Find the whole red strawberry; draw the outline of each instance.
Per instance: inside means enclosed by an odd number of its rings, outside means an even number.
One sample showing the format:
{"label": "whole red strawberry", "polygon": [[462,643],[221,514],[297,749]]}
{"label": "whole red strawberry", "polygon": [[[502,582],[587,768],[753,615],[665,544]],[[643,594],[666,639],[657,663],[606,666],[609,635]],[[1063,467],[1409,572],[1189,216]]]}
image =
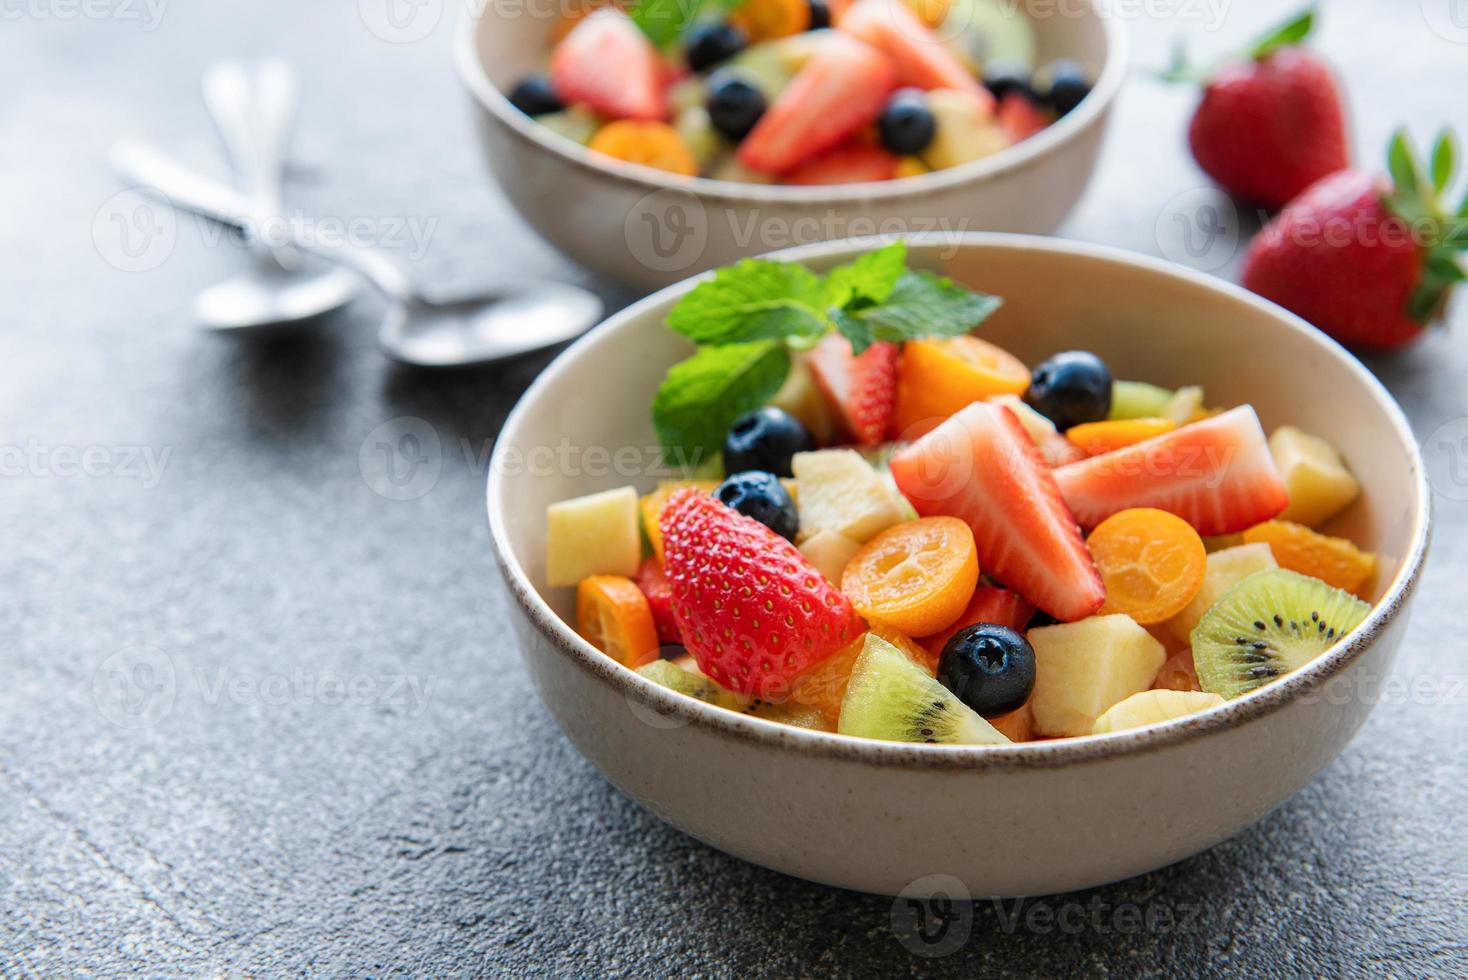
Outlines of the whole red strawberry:
{"label": "whole red strawberry", "polygon": [[1322,179],[1292,202],[1259,233],[1246,253],[1241,280],[1244,286],[1295,313],[1350,347],[1370,349],[1391,349],[1412,341],[1440,314],[1454,285],[1463,277],[1453,251],[1468,244],[1468,229],[1462,219],[1445,216],[1437,199],[1452,177],[1453,138],[1446,132],[1438,140],[1430,183],[1403,133],[1396,134],[1391,151],[1392,180],[1351,169]]}
{"label": "whole red strawberry", "polygon": [[674,591],[674,614],[683,640],[702,671],[719,684],[742,693],[772,698],[785,691],[798,673],[830,656],[859,636],[866,628],[848,600],[790,543],[758,522],[691,488],[675,492],[659,519],[665,547],[664,571]]}
{"label": "whole red strawberry", "polygon": [[843,433],[859,445],[874,446],[886,440],[892,427],[896,401],[898,368],[900,353],[898,345],[885,341],[874,342],[859,355],[854,355],[851,342],[839,334],[833,333],[823,338],[809,354],[807,363],[824,398],[840,420]]}
{"label": "whole red strawberry", "polygon": [[[1299,45],[1313,26],[1313,11],[1308,11],[1267,35],[1249,50],[1246,60],[1225,65],[1207,79],[1202,100],[1193,115],[1189,131],[1190,148],[1199,166],[1232,196],[1273,209],[1279,208],[1316,181],[1349,165],[1344,110],[1332,70],[1317,56]],[[1196,77],[1182,68],[1168,76],[1178,80]]]}

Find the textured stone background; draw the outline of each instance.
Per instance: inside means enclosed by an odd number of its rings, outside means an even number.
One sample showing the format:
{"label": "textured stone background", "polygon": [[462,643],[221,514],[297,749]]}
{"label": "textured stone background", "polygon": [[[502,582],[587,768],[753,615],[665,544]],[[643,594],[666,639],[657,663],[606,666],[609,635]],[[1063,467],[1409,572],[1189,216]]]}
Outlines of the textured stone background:
{"label": "textured stone background", "polygon": [[[0,440],[8,466],[0,488],[0,974],[181,973],[768,975],[951,973],[1007,975],[1468,975],[1464,683],[1462,577],[1468,569],[1468,460],[1440,443],[1463,434],[1467,300],[1458,302],[1452,328],[1373,366],[1403,401],[1438,477],[1436,545],[1398,671],[1423,681],[1422,696],[1381,705],[1353,745],[1287,806],[1232,841],[1162,872],[1089,893],[959,910],[960,950],[941,958],[914,958],[894,934],[891,902],[810,885],[727,858],[672,831],[614,792],[568,746],[534,698],[509,646],[482,513],[483,456],[509,407],[546,358],[500,370],[426,375],[394,368],[373,349],[371,300],[298,342],[248,347],[196,333],[188,317],[192,292],[237,268],[237,249],[188,218],[130,260],[112,215],[132,216],[103,162],[113,137],[144,132],[202,166],[221,167],[196,89],[203,66],[219,55],[285,54],[301,67],[307,91],[292,200],[320,216],[368,218],[435,282],[580,275],[514,219],[483,174],[446,52],[457,1],[406,6],[411,44],[375,36],[386,0],[236,3],[30,0],[3,5],[0,182]],[[1063,234],[1234,270],[1229,239],[1191,257],[1180,235],[1222,205],[1190,163],[1181,135],[1192,96],[1146,78],[1178,32],[1221,50],[1279,15],[1273,4],[1223,1],[1221,30],[1207,31],[1201,2],[1112,3],[1133,18],[1137,68],[1119,108],[1101,172]],[[1424,137],[1445,119],[1467,124],[1468,12],[1443,0],[1334,0],[1321,43],[1347,77],[1358,153],[1374,161],[1398,119]],[[402,502],[376,495],[360,473],[359,447],[378,424],[405,415],[427,420],[440,436],[442,468],[431,493]],[[92,476],[68,475],[67,450],[92,449]],[[595,282],[614,305],[632,296]]]}

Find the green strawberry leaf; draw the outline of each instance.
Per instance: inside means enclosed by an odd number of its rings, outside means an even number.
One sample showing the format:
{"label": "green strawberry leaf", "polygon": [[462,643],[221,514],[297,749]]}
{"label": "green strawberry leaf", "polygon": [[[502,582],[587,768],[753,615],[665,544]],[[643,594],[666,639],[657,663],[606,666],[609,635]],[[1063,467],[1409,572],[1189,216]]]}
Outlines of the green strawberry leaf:
{"label": "green strawberry leaf", "polygon": [[790,357],[784,345],[774,340],[752,343],[700,348],[693,356],[671,367],[655,397],[652,408],[653,425],[668,457],[681,455],[681,461],[692,467],[721,450],[728,428],[741,415],[765,405],[781,387],[790,369]]}
{"label": "green strawberry leaf", "polygon": [[1420,170],[1415,152],[1405,129],[1399,129],[1393,134],[1388,151],[1388,169],[1398,195],[1418,196]]}
{"label": "green strawberry leaf", "polygon": [[1433,149],[1431,159],[1431,175],[1435,192],[1440,195],[1445,191],[1451,182],[1456,166],[1456,137],[1450,129],[1444,129],[1438,136]]}
{"label": "green strawberry leaf", "polygon": [[1446,220],[1443,224],[1443,231],[1442,246],[1446,249],[1468,249],[1468,218],[1460,217],[1455,217]]}
{"label": "green strawberry leaf", "polygon": [[1261,60],[1283,47],[1300,44],[1313,30],[1317,10],[1313,4],[1289,20],[1273,29],[1255,42],[1248,52],[1248,57],[1252,60]]}
{"label": "green strawberry leaf", "polygon": [[831,315],[839,331],[851,341],[854,351],[859,353],[872,343],[879,340],[898,342],[925,337],[946,337],[968,333],[980,324],[1002,304],[1000,298],[968,290],[944,277],[925,271],[907,271],[899,278],[884,304],[859,309],[833,310]]}
{"label": "green strawberry leaf", "polygon": [[1440,310],[1445,296],[1460,282],[1468,280],[1468,275],[1457,260],[1453,252],[1442,248],[1437,248],[1428,253],[1422,280],[1409,298],[1407,311],[1410,318],[1422,324],[1428,324]]}
{"label": "green strawberry leaf", "polygon": [[886,302],[905,269],[907,250],[906,242],[900,240],[861,256],[852,262],[832,269],[825,279],[825,302],[828,307],[848,308],[853,305],[873,305]]}
{"label": "green strawberry leaf", "polygon": [[819,276],[798,264],[761,260],[746,260],[719,270],[713,278],[698,285],[679,300],[668,316],[668,327],[700,344],[722,345],[791,337],[818,337],[830,328],[824,312],[826,292]]}

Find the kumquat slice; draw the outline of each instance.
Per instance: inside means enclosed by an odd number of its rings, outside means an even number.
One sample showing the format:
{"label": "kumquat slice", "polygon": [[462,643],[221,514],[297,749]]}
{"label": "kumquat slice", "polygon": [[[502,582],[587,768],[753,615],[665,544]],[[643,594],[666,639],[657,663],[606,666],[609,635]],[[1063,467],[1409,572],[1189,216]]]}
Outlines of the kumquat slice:
{"label": "kumquat slice", "polygon": [[695,176],[699,170],[696,159],[677,131],[667,124],[654,121],[620,120],[608,124],[597,131],[588,144],[589,149],[617,159],[687,176]]}
{"label": "kumquat slice", "polygon": [[582,637],[621,664],[634,669],[659,658],[659,643],[655,623],[648,600],[635,582],[622,576],[598,575],[584,578],[577,587],[577,631]]}
{"label": "kumquat slice", "polygon": [[1076,425],[1066,431],[1065,438],[1090,456],[1095,456],[1130,446],[1177,429],[1177,423],[1170,419],[1158,418],[1141,418],[1137,419],[1112,420]]}
{"label": "kumquat slice", "polygon": [[898,524],[877,535],[854,556],[844,570],[841,587],[858,611],[869,619],[877,620],[907,636],[927,636],[947,628],[964,612],[977,584],[979,569],[972,531],[965,522],[953,517],[929,517]]}
{"label": "kumquat slice", "polygon": [[1201,588],[1206,571],[1206,551],[1198,533],[1181,518],[1154,508],[1135,508],[1119,512],[1096,526],[1087,541],[1108,594],[1100,614],[1124,613],[1142,625],[1161,623],[1182,611]]}

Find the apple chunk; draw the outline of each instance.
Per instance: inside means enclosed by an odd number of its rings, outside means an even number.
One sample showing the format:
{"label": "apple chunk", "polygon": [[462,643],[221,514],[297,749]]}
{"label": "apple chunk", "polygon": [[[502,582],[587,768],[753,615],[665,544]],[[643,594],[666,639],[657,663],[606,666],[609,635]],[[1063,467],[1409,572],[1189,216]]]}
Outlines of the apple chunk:
{"label": "apple chunk", "polygon": [[1261,542],[1228,548],[1208,554],[1203,584],[1188,606],[1165,624],[1165,628],[1181,643],[1190,643],[1191,633],[1211,606],[1225,593],[1253,573],[1279,567],[1268,544]]}
{"label": "apple chunk", "polygon": [[636,574],[641,558],[641,540],[639,532],[639,500],[635,489],[629,486],[552,504],[547,509],[547,528],[546,581],[551,586],[572,586],[589,575],[607,574],[631,577]]}
{"label": "apple chunk", "polygon": [[1045,736],[1076,736],[1092,734],[1096,719],[1114,705],[1133,694],[1147,690],[1166,659],[1164,647],[1130,617],[1120,614],[1092,617],[1076,622],[1033,629],[1027,634],[1036,658],[1036,680],[1030,704],[1035,733]]}
{"label": "apple chunk", "polygon": [[857,451],[846,449],[832,449],[794,454],[792,465],[798,491],[798,505],[801,541],[822,530],[834,531],[862,545],[885,528],[904,520],[904,511],[897,497],[874,468]]}

